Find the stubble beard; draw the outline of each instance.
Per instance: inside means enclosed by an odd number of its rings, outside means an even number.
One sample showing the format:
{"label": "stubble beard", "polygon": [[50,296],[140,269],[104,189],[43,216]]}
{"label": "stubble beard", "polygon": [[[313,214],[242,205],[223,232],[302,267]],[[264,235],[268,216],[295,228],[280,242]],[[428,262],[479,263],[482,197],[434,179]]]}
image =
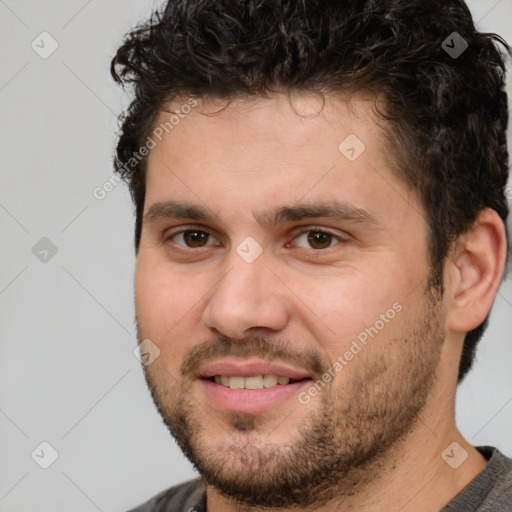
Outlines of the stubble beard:
{"label": "stubble beard", "polygon": [[[359,354],[358,368],[342,386],[336,385],[336,378],[313,399],[319,401],[308,416],[293,424],[293,414],[272,424],[257,415],[227,414],[214,418],[207,413],[189,393],[191,382],[181,378],[178,386],[158,364],[145,368],[145,377],[154,401],[165,423],[186,456],[198,470],[207,484],[216,488],[221,495],[243,506],[246,511],[252,508],[269,508],[273,509],[303,507],[316,508],[336,499],[354,495],[364,490],[382,474],[382,469],[392,456],[393,449],[414,429],[420,413],[425,405],[434,382],[445,332],[442,328],[442,313],[438,305],[440,299],[427,291],[427,309],[421,318],[416,318],[400,339],[389,340],[388,351],[401,349],[400,355],[381,352],[379,357],[371,357],[372,347],[368,346],[363,354]],[[285,446],[271,443],[271,432],[279,427],[279,421],[294,426]],[[258,338],[251,346],[250,355],[268,354],[273,342]],[[212,438],[208,431],[212,421],[222,425],[224,444]],[[297,411],[304,407],[297,401]],[[224,352],[229,351],[223,339]]]}

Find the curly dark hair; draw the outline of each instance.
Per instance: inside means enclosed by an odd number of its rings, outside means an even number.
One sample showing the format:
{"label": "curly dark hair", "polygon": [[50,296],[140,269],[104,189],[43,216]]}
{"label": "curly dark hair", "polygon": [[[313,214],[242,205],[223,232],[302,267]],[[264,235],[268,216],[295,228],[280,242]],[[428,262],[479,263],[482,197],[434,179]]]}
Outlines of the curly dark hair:
{"label": "curly dark hair", "polygon": [[[469,228],[481,210],[487,207],[494,209],[505,223],[509,212],[505,192],[508,176],[508,154],[506,137],[508,109],[505,87],[505,58],[512,50],[499,35],[477,32],[470,12],[463,0],[241,0],[169,0],[165,7],[128,34],[111,62],[111,73],[117,83],[133,87],[134,99],[120,120],[121,130],[115,157],[115,169],[129,185],[136,213],[135,250],[139,248],[145,193],[145,157],[140,157],[140,148],[152,132],[159,111],[166,109],[172,100],[182,97],[196,98],[213,97],[229,100],[246,95],[266,96],[275,91],[301,91],[354,93],[364,91],[383,99],[385,107],[375,110],[387,125],[387,143],[392,152],[397,174],[422,200],[429,231],[429,245],[433,282],[443,291],[442,269],[453,240]],[[476,345],[488,324],[488,316],[481,325],[467,333],[459,370],[459,382],[472,366]],[[457,44],[462,54],[451,53]]]}

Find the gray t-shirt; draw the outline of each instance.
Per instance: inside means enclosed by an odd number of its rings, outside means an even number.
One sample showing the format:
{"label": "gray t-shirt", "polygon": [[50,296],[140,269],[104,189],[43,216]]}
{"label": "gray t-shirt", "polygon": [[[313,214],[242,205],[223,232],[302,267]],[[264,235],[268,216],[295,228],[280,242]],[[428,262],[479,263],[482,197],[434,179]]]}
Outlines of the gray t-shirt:
{"label": "gray t-shirt", "polygon": [[[486,466],[468,485],[439,512],[512,512],[512,459],[506,457],[496,449],[492,447],[476,447],[488,461]],[[146,503],[129,512],[207,512],[205,486],[199,478],[168,489],[154,497]]]}

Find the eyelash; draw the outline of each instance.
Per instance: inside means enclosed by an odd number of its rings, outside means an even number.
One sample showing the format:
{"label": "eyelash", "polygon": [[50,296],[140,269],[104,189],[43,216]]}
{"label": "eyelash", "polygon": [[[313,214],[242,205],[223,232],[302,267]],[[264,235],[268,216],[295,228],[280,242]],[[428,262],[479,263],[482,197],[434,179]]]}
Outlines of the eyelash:
{"label": "eyelash", "polygon": [[[321,233],[330,236],[338,242],[324,249],[315,249],[311,248],[307,249],[303,247],[298,247],[299,249],[311,251],[314,253],[329,254],[335,249],[335,247],[347,241],[347,240],[332,232],[323,228],[313,226],[294,233],[292,241],[307,233]],[[190,227],[185,228],[164,236],[164,242],[170,242],[174,245],[173,250],[185,253],[196,250],[203,249],[212,245],[216,246],[218,244],[212,244],[196,248],[190,247],[185,247],[174,242],[173,243],[173,238],[181,234],[192,231],[195,231],[206,234],[210,237],[216,238],[205,229]],[[290,247],[288,242],[285,247]]]}

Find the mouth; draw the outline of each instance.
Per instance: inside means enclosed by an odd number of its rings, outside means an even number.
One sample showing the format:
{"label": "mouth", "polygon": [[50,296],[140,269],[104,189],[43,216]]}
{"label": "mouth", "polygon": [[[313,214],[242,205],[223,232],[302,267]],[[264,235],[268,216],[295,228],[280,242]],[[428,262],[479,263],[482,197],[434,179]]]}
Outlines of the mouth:
{"label": "mouth", "polygon": [[224,412],[256,414],[271,410],[296,397],[303,387],[311,384],[313,376],[304,370],[277,363],[271,363],[255,360],[225,359],[211,364],[203,368],[198,378],[201,390],[206,396],[206,404]]}
{"label": "mouth", "polygon": [[271,388],[278,386],[283,386],[306,380],[312,380],[307,377],[300,379],[292,379],[286,376],[281,376],[268,374],[266,375],[236,376],[220,375],[216,375],[207,379],[216,384],[232,389],[241,390],[239,389],[256,390]]}

